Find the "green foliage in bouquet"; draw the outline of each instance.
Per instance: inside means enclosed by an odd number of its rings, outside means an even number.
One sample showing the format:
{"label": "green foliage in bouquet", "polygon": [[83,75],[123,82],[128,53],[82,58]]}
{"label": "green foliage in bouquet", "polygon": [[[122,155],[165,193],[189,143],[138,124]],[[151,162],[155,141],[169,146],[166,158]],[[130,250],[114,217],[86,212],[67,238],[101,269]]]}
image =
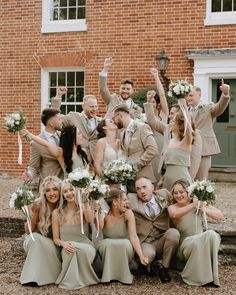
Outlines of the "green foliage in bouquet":
{"label": "green foliage in bouquet", "polygon": [[16,192],[15,192],[10,196],[9,207],[13,209],[20,209],[25,205],[29,205],[34,202],[35,198],[32,192],[33,191],[27,190],[24,186],[17,188]]}
{"label": "green foliage in bouquet", "polygon": [[14,133],[18,131],[22,130],[26,122],[26,118],[23,113],[23,111],[20,107],[19,111],[6,116],[4,119],[5,121],[5,125],[8,131],[9,132]]}

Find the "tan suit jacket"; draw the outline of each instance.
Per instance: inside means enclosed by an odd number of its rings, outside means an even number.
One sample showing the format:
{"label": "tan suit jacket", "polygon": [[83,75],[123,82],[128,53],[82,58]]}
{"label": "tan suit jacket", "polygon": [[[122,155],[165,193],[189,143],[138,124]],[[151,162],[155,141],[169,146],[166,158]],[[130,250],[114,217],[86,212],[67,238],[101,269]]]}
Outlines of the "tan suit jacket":
{"label": "tan suit jacket", "polygon": [[129,138],[128,142],[125,142],[125,130],[122,130],[120,135],[121,139],[121,147],[125,154],[127,158],[131,160],[137,167],[138,171],[137,177],[142,177],[140,176],[148,177],[152,182],[156,181],[153,170],[151,162],[152,160],[158,152],[157,146],[151,128],[147,124],[139,122],[134,121],[135,127],[136,130],[132,133],[129,134]]}
{"label": "tan suit jacket", "polygon": [[[147,119],[148,123],[152,129],[157,131],[158,132],[163,135],[164,139],[163,149],[162,149],[159,163],[158,168],[158,173],[160,173],[165,160],[167,150],[169,142],[171,138],[171,132],[169,124],[165,124],[156,117],[154,113],[152,105],[149,103],[144,103],[144,109],[147,116]],[[202,144],[202,140],[201,136],[200,131],[196,129],[195,134],[194,141],[192,146],[190,162],[191,162],[190,171],[191,178],[194,179],[198,171],[201,160]]]}
{"label": "tan suit jacket", "polygon": [[[125,101],[120,97],[115,94],[110,94],[110,92],[107,86],[107,77],[99,75],[99,87],[100,93],[104,102],[107,106],[107,112],[105,117],[109,117],[111,114],[114,108],[119,105],[124,104],[126,105]],[[130,109],[129,110],[132,118],[135,118],[142,113],[142,108],[140,107],[136,104],[132,100]]]}
{"label": "tan suit jacket", "polygon": [[128,194],[129,201],[130,203],[130,207],[134,213],[136,222],[136,226],[137,234],[141,243],[145,242],[145,240],[149,238],[154,228],[156,233],[156,239],[158,239],[169,229],[170,225],[170,221],[167,209],[168,205],[168,198],[172,197],[168,190],[162,189],[155,192],[155,197],[156,201],[161,209],[159,214],[153,219],[146,214],[144,207],[144,202],[138,198],[137,194],[131,193],[133,194]]}
{"label": "tan suit jacket", "polygon": [[[85,117],[83,113],[73,112],[71,112],[67,115],[63,115],[63,126],[73,125],[79,129],[83,136],[83,141],[81,145],[84,150],[86,151],[88,158],[90,161],[94,160],[96,144],[98,139],[97,137],[97,133],[96,129],[92,131],[89,128]],[[55,108],[60,108],[60,103],[57,102],[61,100],[57,98],[52,98],[52,107]],[[95,117],[97,127],[98,123],[103,119],[99,117]]]}
{"label": "tan suit jacket", "polygon": [[209,156],[220,153],[220,150],[216,136],[213,129],[213,125],[216,117],[220,116],[225,110],[230,100],[230,96],[226,96],[222,94],[220,100],[215,104],[204,105],[199,107],[195,117],[194,121],[196,128],[200,130],[202,139],[202,156]]}
{"label": "tan suit jacket", "polygon": [[[45,147],[35,142],[32,142],[30,146],[30,161],[29,165],[28,170],[32,175],[33,179],[39,176],[41,181],[46,177],[51,175],[56,176],[57,176],[62,179],[63,179],[63,172],[61,167],[59,163],[55,157],[51,156]],[[47,139],[43,132],[39,135],[42,139],[48,140]]]}

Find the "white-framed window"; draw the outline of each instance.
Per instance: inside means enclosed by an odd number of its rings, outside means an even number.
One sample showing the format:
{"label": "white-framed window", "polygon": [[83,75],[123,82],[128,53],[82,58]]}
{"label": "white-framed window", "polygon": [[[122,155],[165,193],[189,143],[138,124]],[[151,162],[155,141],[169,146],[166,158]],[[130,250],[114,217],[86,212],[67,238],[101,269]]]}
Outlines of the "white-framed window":
{"label": "white-framed window", "polygon": [[84,69],[80,68],[49,68],[47,69],[42,69],[41,76],[41,93],[42,97],[41,104],[42,109],[46,107],[50,106],[50,99],[56,95],[57,87],[60,86],[67,86],[67,92],[62,98],[61,111],[63,114],[67,114],[71,111],[82,112],[82,102],[85,91],[84,80]]}
{"label": "white-framed window", "polygon": [[41,32],[44,33],[64,32],[71,31],[87,31],[86,16],[86,0],[42,0],[42,25]]}
{"label": "white-framed window", "polygon": [[204,21],[205,26],[206,25],[217,25],[236,24],[236,0],[206,0],[206,17]]}

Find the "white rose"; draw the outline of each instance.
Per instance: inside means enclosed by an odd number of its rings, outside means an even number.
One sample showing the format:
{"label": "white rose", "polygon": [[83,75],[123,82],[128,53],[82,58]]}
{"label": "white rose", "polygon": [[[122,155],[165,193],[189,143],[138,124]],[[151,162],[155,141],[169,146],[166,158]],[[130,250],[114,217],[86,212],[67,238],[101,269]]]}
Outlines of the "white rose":
{"label": "white rose", "polygon": [[169,92],[167,93],[169,97],[172,97],[172,92],[171,91],[167,91]]}
{"label": "white rose", "polygon": [[180,93],[180,90],[179,85],[176,85],[173,89],[174,93],[177,95],[181,94]]}
{"label": "white rose", "polygon": [[209,184],[206,188],[206,190],[208,193],[212,193],[214,190],[212,186],[210,185]]}

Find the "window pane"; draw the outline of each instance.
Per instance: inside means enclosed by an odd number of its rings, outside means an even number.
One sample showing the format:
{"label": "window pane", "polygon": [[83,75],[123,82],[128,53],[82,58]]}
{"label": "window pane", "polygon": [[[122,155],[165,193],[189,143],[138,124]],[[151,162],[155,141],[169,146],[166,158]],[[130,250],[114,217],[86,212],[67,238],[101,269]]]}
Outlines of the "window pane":
{"label": "window pane", "polygon": [[67,20],[67,8],[64,8],[59,10],[60,16],[60,20]]}
{"label": "window pane", "polygon": [[234,5],[233,10],[236,11],[236,0],[234,0]]}
{"label": "window pane", "polygon": [[65,77],[65,72],[59,72],[58,75],[58,86],[63,86],[67,84],[64,82],[66,82]]}
{"label": "window pane", "polygon": [[61,105],[61,109],[60,107],[61,113],[66,115],[67,114],[66,111],[66,105]]}
{"label": "window pane", "polygon": [[58,9],[54,9],[53,12],[53,20],[58,20]]}
{"label": "window pane", "polygon": [[67,105],[67,115],[70,111],[74,112],[75,110],[75,106],[73,105]]}
{"label": "window pane", "polygon": [[69,6],[76,6],[76,0],[69,0]]}
{"label": "window pane", "polygon": [[76,72],[76,86],[84,86],[84,72]]}
{"label": "window pane", "polygon": [[74,92],[74,88],[68,88],[67,93],[67,102],[75,102]]}
{"label": "window pane", "polygon": [[49,93],[49,97],[51,98],[56,96],[56,88],[50,88]]}
{"label": "window pane", "polygon": [[83,110],[81,105],[77,105],[76,108],[76,112],[82,112],[82,110]]}
{"label": "window pane", "polygon": [[85,19],[85,7],[79,7],[77,13],[78,11],[78,17],[76,18],[81,19]]}
{"label": "window pane", "polygon": [[212,12],[221,12],[221,0],[212,0]]}
{"label": "window pane", "polygon": [[51,73],[49,73],[49,77],[50,83],[49,85],[52,86],[57,86],[57,73],[53,72]]}
{"label": "window pane", "polygon": [[76,19],[76,8],[69,8],[69,19]]}
{"label": "window pane", "polygon": [[67,7],[67,0],[60,0],[60,7]]}
{"label": "window pane", "polygon": [[55,8],[59,6],[59,0],[54,0],[53,3],[53,7]]}
{"label": "window pane", "polygon": [[86,2],[85,0],[78,0],[78,5],[81,6],[85,6]]}
{"label": "window pane", "polygon": [[232,11],[232,0],[224,0],[223,3],[223,11]]}
{"label": "window pane", "polygon": [[67,86],[75,86],[75,73],[73,72],[68,72],[67,75]]}
{"label": "window pane", "polygon": [[83,100],[84,93],[84,89],[82,88],[76,88],[76,102],[82,102]]}

